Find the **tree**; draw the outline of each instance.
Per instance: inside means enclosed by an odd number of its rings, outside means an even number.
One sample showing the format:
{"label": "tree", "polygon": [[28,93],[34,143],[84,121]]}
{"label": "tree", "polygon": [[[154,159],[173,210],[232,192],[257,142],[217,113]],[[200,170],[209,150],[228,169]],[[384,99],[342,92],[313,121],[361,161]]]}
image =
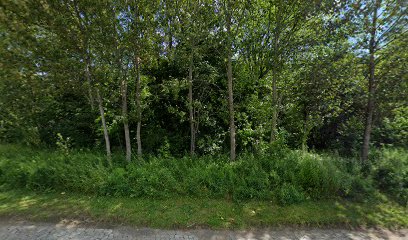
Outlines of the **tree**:
{"label": "tree", "polygon": [[150,50],[155,40],[154,36],[156,29],[156,25],[155,14],[157,14],[157,9],[158,3],[155,1],[137,1],[130,4],[128,9],[125,13],[126,15],[125,20],[127,21],[129,32],[128,44],[132,53],[132,63],[134,70],[136,82],[135,92],[136,112],[137,127],[136,131],[137,153],[138,157],[141,157],[142,153],[141,128],[142,126],[142,110],[141,93],[142,89],[141,82],[141,69],[142,63],[148,63],[151,56]]}
{"label": "tree", "polygon": [[207,46],[205,46],[205,42],[208,38],[209,32],[209,25],[207,19],[212,17],[212,7],[209,1],[200,1],[196,2],[190,1],[181,1],[179,8],[175,15],[179,21],[177,22],[179,26],[174,28],[179,31],[173,31],[173,36],[178,43],[176,55],[182,59],[183,65],[187,65],[188,72],[187,77],[188,92],[187,103],[189,115],[190,135],[190,155],[194,156],[196,147],[196,135],[198,131],[198,127],[197,112],[193,90],[194,86],[194,77],[193,75],[195,66],[201,59],[200,55]]}
{"label": "tree", "polygon": [[88,16],[88,12],[86,10],[82,10],[81,6],[86,9],[87,5],[83,6],[75,1],[73,1],[71,6],[68,2],[67,7],[72,9],[75,13],[76,17],[76,22],[80,30],[81,38],[81,42],[82,58],[84,63],[85,70],[84,70],[90,92],[90,100],[92,105],[93,99],[93,91],[97,92],[96,93],[96,99],[98,106],[99,111],[104,135],[107,158],[110,165],[111,163],[111,148],[109,134],[105,117],[104,103],[103,98],[98,87],[93,80],[92,75],[92,69],[91,35],[92,19]]}
{"label": "tree", "polygon": [[178,0],[133,1],[113,0],[98,2],[73,0],[47,1],[34,0],[18,1],[6,0],[2,5],[0,17],[1,74],[0,91],[0,140],[55,146],[59,136],[72,139],[72,147],[105,147],[108,160],[112,150],[123,149],[126,153],[126,161],[132,161],[132,149],[137,149],[138,158],[143,153],[171,154],[180,156],[188,152],[192,155],[213,154],[229,151],[232,162],[240,151],[263,151],[282,142],[270,145],[277,137],[291,147],[338,150],[342,154],[355,154],[355,148],[361,150],[362,160],[367,158],[370,145],[397,144],[402,147],[404,123],[406,82],[406,3],[398,0],[302,1],[269,0],[241,1],[224,0],[220,1],[202,0],[198,1]]}
{"label": "tree", "polygon": [[119,78],[121,94],[122,104],[122,113],[124,133],[125,137],[126,159],[129,163],[131,160],[132,151],[129,125],[128,102],[128,80],[126,75],[123,70],[123,66],[128,62],[124,61],[124,48],[125,42],[124,37],[126,33],[124,28],[121,24],[121,21],[125,20],[120,17],[123,10],[122,0],[117,2],[112,2],[110,7],[112,10],[112,18],[108,20],[107,24],[108,26],[111,21],[112,25],[112,35],[114,46],[113,45],[114,53],[114,57],[116,64],[117,78]]}
{"label": "tree", "polygon": [[229,123],[230,141],[230,160],[233,161],[236,159],[236,137],[235,114],[234,105],[233,82],[233,72],[232,59],[234,52],[234,48],[238,47],[235,41],[236,40],[235,36],[239,35],[240,27],[245,12],[246,6],[243,1],[237,1],[225,0],[221,2],[220,10],[218,9],[222,14],[223,19],[221,19],[222,25],[225,29],[225,36],[226,61],[227,88],[228,98]]}
{"label": "tree", "polygon": [[384,48],[390,43],[396,39],[398,39],[405,30],[406,32],[406,5],[401,1],[374,0],[374,2],[370,1],[357,1],[353,3],[357,18],[364,31],[357,31],[358,35],[360,41],[358,43],[361,48],[366,51],[362,52],[363,56],[368,55],[367,68],[368,72],[367,76],[368,82],[367,97],[366,114],[365,119],[363,141],[361,153],[361,158],[363,162],[366,162],[368,158],[373,121],[373,116],[376,109],[376,105],[375,101],[376,97],[376,91],[378,83],[381,79],[376,79],[376,67],[383,57],[378,57],[378,51]]}
{"label": "tree", "polygon": [[272,93],[271,130],[270,141],[272,142],[276,139],[279,110],[279,96],[277,87],[284,63],[287,59],[295,54],[297,46],[301,43],[295,39],[296,33],[306,25],[307,21],[307,17],[310,13],[308,10],[314,9],[314,3],[302,1],[290,1],[289,4],[281,0],[273,0],[265,1],[261,0],[254,3],[251,9],[251,19],[247,29],[249,38],[246,41],[249,46],[246,51],[255,66],[257,75],[259,79],[266,77],[272,72]]}

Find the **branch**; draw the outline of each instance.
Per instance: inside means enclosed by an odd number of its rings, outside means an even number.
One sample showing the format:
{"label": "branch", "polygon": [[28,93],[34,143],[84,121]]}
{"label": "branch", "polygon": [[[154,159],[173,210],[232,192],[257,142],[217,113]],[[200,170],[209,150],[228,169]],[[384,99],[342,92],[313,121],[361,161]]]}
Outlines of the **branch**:
{"label": "branch", "polygon": [[378,45],[384,36],[395,28],[395,27],[404,14],[401,14],[391,25],[391,26],[380,35],[375,43],[375,45]]}
{"label": "branch", "polygon": [[408,29],[405,30],[405,31],[397,35],[392,39],[380,47],[376,49],[378,50],[376,51],[383,49],[388,45],[399,38],[399,37],[404,35],[404,34],[408,32]]}

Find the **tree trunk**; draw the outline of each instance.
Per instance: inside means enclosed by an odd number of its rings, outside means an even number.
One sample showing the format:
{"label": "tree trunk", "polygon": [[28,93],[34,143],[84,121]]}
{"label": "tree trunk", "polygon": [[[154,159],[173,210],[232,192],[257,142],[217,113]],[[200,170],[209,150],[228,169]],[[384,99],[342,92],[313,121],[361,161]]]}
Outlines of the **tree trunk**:
{"label": "tree trunk", "polygon": [[280,62],[279,42],[280,38],[281,20],[281,11],[280,13],[281,5],[281,1],[279,1],[278,4],[277,8],[275,8],[276,21],[276,25],[277,25],[273,35],[274,39],[274,43],[273,48],[274,52],[273,56],[272,89],[272,97],[273,103],[272,112],[271,135],[270,141],[273,142],[276,140],[277,131],[278,109],[278,100],[277,87],[278,75],[278,71],[280,71],[280,66],[281,60]]}
{"label": "tree trunk", "polygon": [[[127,91],[128,85],[126,76],[122,76],[123,79],[120,83],[121,90],[122,104],[122,114],[124,130],[125,138],[126,154],[126,158],[127,162],[131,162],[131,154],[132,154],[129,128],[129,124],[127,98]],[[121,53],[118,42],[117,38],[115,38],[115,45],[116,47],[115,56],[117,67],[119,71],[119,80],[122,73],[122,60],[120,54]],[[114,17],[113,21],[113,25],[115,33],[117,33],[116,19],[116,6],[114,5],[112,9],[113,17]]]}
{"label": "tree trunk", "polygon": [[230,160],[233,161],[236,159],[236,141],[235,137],[236,133],[234,118],[234,113],[233,92],[233,82],[232,67],[231,50],[232,46],[231,41],[231,17],[228,12],[227,17],[227,32],[229,40],[227,62],[227,68],[228,90],[228,101],[229,113],[230,135]]}
{"label": "tree trunk", "polygon": [[122,82],[121,86],[122,92],[122,113],[124,129],[125,136],[126,152],[126,159],[129,163],[131,160],[131,146],[129,129],[128,118],[127,96],[127,83],[126,79],[123,79]]}
{"label": "tree trunk", "polygon": [[[94,98],[92,92],[92,83],[90,73],[90,63],[89,65],[90,60],[88,56],[87,55],[86,58],[86,62],[85,71],[88,87],[88,91],[90,103],[92,111],[94,110]],[[86,54],[88,55],[88,53]]]}
{"label": "tree trunk", "polygon": [[310,130],[309,121],[309,115],[306,110],[304,113],[304,122],[302,138],[301,147],[302,147],[302,151],[305,152],[307,151],[308,145],[307,147],[307,142]]}
{"label": "tree trunk", "polygon": [[[112,164],[111,161],[111,152],[109,136],[105,119],[103,106],[103,102],[99,92],[99,89],[95,88],[97,97],[98,106],[102,122],[102,126],[103,128],[105,141],[107,156],[107,160],[110,165]],[[87,50],[86,55],[85,61],[86,67],[85,65],[85,70],[87,81],[89,85],[89,91],[91,97],[92,95],[92,89],[93,89],[91,77],[90,66],[90,57],[89,50]]]}
{"label": "tree trunk", "polygon": [[80,29],[81,35],[82,33],[83,46],[85,50],[86,51],[82,53],[85,58],[85,72],[88,85],[88,91],[89,99],[92,111],[93,112],[95,107],[94,106],[94,99],[92,86],[92,82],[90,74],[90,63],[89,44],[88,46],[89,42],[86,32],[84,24],[83,26],[81,15],[78,9],[78,6],[76,1],[74,1],[74,10],[78,20],[78,25]]}
{"label": "tree trunk", "polygon": [[190,127],[190,135],[191,133],[190,140],[190,153],[192,157],[195,153],[195,125],[194,121],[193,104],[193,57],[192,55],[190,56],[189,71],[188,86],[189,90],[188,95],[189,115]]}
{"label": "tree trunk", "polygon": [[111,159],[111,150],[109,136],[107,127],[104,114],[103,101],[100,95],[99,91],[100,90],[96,88],[97,97],[99,110],[100,112],[101,120],[104,133],[105,143],[106,147],[107,157],[108,162],[110,165],[112,164]]}
{"label": "tree trunk", "polygon": [[[92,92],[92,88],[91,86],[87,87],[90,89],[88,89],[89,99],[90,103],[92,112],[93,112],[95,108],[94,105],[94,98]],[[90,84],[89,82],[88,84]]]}
{"label": "tree trunk", "polygon": [[369,67],[368,91],[368,100],[367,104],[365,125],[364,136],[362,150],[362,154],[361,158],[363,162],[366,162],[368,158],[369,150],[370,139],[372,127],[372,122],[374,109],[375,87],[375,62],[376,40],[375,35],[376,37],[377,19],[377,12],[381,4],[381,0],[377,0],[374,9],[373,13],[372,24],[370,32],[369,53],[370,54]]}
{"label": "tree trunk", "polygon": [[230,120],[230,161],[234,161],[236,157],[236,144],[235,135],[236,135],[235,131],[234,113],[233,92],[233,85],[232,66],[231,55],[229,52],[228,57],[227,69],[228,85],[228,101]]}
{"label": "tree trunk", "polygon": [[141,86],[140,69],[140,65],[139,61],[141,60],[139,58],[136,54],[135,60],[135,64],[137,77],[136,88],[136,100],[137,120],[137,130],[136,134],[137,146],[137,154],[139,158],[140,158],[142,154],[141,135]]}
{"label": "tree trunk", "polygon": [[272,118],[271,133],[271,137],[270,139],[271,143],[275,141],[276,140],[277,130],[277,121],[278,115],[277,88],[277,79],[276,66],[274,70],[273,69],[272,91],[273,106],[272,109]]}

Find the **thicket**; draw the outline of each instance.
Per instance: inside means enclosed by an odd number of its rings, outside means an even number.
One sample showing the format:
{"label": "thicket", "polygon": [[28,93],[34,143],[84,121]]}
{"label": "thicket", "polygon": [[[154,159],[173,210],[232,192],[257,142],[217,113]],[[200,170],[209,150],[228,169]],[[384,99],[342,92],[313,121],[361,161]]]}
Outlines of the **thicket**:
{"label": "thicket", "polygon": [[301,151],[289,149],[283,146],[276,146],[260,154],[241,154],[237,161],[231,163],[226,156],[209,156],[176,158],[164,155],[157,157],[147,157],[140,161],[126,164],[121,154],[114,155],[112,166],[107,166],[104,155],[88,151],[76,151],[64,152],[52,150],[48,151],[31,149],[14,145],[2,145],[0,149],[0,183],[3,188],[22,188],[38,191],[64,191],[111,196],[154,198],[165,198],[183,196],[230,199],[236,201],[255,199],[260,200],[269,200],[283,204],[290,204],[304,201],[339,197],[360,200],[370,198],[379,190],[398,200],[402,204],[406,205],[408,201],[408,150],[386,149],[376,152],[367,172],[363,176],[359,164],[354,160],[327,154],[306,153]]}
{"label": "thicket", "polygon": [[[383,0],[379,1],[308,1],[259,0],[253,1],[179,1],[175,7],[173,0],[131,1],[68,1],[34,0],[18,1],[4,0],[0,12],[0,143],[7,143],[54,147],[69,145],[74,148],[105,149],[107,156],[111,150],[126,152],[130,160],[132,151],[139,154],[159,154],[164,148],[180,158],[188,152],[199,155],[220,154],[236,149],[234,156],[247,152],[255,152],[265,144],[273,142],[278,134],[285,133],[291,148],[314,149],[321,151],[336,151],[343,156],[357,155],[370,146],[392,145],[406,148],[408,144],[407,71],[408,53],[406,6],[402,1]],[[370,65],[370,59],[377,59]]]}

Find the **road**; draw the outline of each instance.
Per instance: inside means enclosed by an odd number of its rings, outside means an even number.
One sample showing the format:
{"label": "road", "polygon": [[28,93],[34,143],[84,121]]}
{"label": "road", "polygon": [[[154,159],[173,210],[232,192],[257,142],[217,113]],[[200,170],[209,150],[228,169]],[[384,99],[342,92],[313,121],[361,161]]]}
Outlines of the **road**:
{"label": "road", "polygon": [[358,230],[336,229],[323,229],[305,228],[301,229],[293,228],[263,229],[240,231],[219,231],[202,229],[186,230],[164,230],[145,228],[134,228],[121,226],[111,227],[93,225],[85,226],[75,221],[69,221],[65,220],[58,223],[38,223],[21,221],[17,222],[5,221],[0,221],[0,239],[3,240],[52,240],[56,239],[63,240],[127,240],[132,239],[155,240],[196,240],[200,239],[211,240],[253,240],[257,239],[262,240],[269,240],[273,239],[286,240],[292,239],[301,240],[321,239],[340,240],[349,239],[353,240],[374,239],[401,239],[408,240],[408,229],[394,231],[383,229],[362,229]]}

